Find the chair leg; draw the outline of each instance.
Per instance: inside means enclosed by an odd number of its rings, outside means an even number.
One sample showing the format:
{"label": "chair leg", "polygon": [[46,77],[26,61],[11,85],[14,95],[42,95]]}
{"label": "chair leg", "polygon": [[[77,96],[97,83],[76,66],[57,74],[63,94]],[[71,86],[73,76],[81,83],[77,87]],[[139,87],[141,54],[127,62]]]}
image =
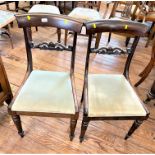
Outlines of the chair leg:
{"label": "chair leg", "polygon": [[61,29],[57,28],[58,41],[59,44],[61,41]]}
{"label": "chair leg", "polygon": [[65,30],[65,31],[64,44],[66,47],[67,43],[68,30]]}
{"label": "chair leg", "polygon": [[100,41],[102,33],[97,33],[95,45],[96,50],[99,46]]}
{"label": "chair leg", "polygon": [[126,39],[125,46],[127,47],[130,41],[130,37],[127,37]]}
{"label": "chair leg", "polygon": [[83,119],[81,126],[80,140],[81,144],[84,139],[85,133],[86,132],[90,119],[89,121],[88,117],[84,116]]}
{"label": "chair leg", "polygon": [[133,124],[129,130],[125,137],[125,140],[127,140],[133,133],[142,123],[144,121],[140,120],[135,120]]}
{"label": "chair leg", "polygon": [[77,122],[77,119],[73,118],[71,118],[70,123],[70,134],[69,138],[70,136],[70,141],[72,141],[74,137],[75,133],[74,135]]}
{"label": "chair leg", "polygon": [[108,40],[107,44],[109,44],[109,43],[111,39],[111,33],[109,33]]}
{"label": "chair leg", "polygon": [[24,132],[22,128],[20,116],[18,115],[11,115],[11,116],[16,127],[18,131],[18,134],[22,137],[24,137]]}
{"label": "chair leg", "polygon": [[4,34],[6,34],[9,38],[11,44],[12,50],[14,48],[13,45],[13,43],[12,38],[9,26],[7,25],[6,27],[8,31],[9,32],[4,32]]}
{"label": "chair leg", "polygon": [[38,27],[36,25],[35,29],[36,27],[36,31],[38,31]]}

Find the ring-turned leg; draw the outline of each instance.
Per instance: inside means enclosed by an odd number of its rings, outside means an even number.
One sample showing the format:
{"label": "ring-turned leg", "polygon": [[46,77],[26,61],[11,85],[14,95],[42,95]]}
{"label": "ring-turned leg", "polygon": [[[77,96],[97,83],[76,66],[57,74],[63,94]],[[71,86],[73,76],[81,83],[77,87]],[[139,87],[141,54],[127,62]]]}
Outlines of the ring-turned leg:
{"label": "ring-turned leg", "polygon": [[85,116],[84,115],[81,127],[80,140],[81,143],[84,139],[85,133],[87,129],[89,122],[89,118]]}
{"label": "ring-turned leg", "polygon": [[140,120],[135,120],[133,124],[129,130],[125,137],[125,140],[127,140],[133,133],[142,123],[144,121]]}
{"label": "ring-turned leg", "polygon": [[18,115],[11,115],[11,116],[16,127],[18,131],[18,134],[22,137],[24,137],[24,132],[22,128],[20,116]]}
{"label": "ring-turned leg", "polygon": [[77,119],[73,118],[71,118],[70,123],[70,141],[72,141],[74,137],[75,133],[74,135],[76,126],[77,122]]}

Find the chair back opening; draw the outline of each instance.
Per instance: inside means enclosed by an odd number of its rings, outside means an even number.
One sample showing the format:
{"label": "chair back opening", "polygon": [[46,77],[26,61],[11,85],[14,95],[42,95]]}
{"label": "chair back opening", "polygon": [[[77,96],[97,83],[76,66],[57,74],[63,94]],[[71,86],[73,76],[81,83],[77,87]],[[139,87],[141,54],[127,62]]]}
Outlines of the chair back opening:
{"label": "chair back opening", "polygon": [[[88,35],[89,35],[89,39],[88,43],[86,61],[85,72],[85,76],[87,76],[89,68],[89,58],[91,53],[101,54],[116,55],[120,55],[124,54],[128,55],[127,59],[125,64],[124,73],[123,73],[126,78],[129,79],[129,70],[130,64],[132,59],[137,45],[140,38],[140,37],[145,36],[149,29],[145,24],[132,21],[116,20],[99,20],[97,21],[87,22],[85,23],[87,36]],[[109,46],[98,48],[99,49],[93,48],[91,46],[92,40],[92,36],[97,33],[101,33],[103,32],[107,32],[114,33],[112,32],[120,33],[128,35],[131,35],[134,39],[133,43],[130,48],[128,48],[125,50],[118,47],[107,47]]]}
{"label": "chair back opening", "polygon": [[[74,66],[76,47],[77,37],[77,33],[80,33],[83,23],[77,20],[67,16],[63,15],[52,14],[38,13],[32,13],[30,14],[16,15],[16,17],[18,25],[19,28],[23,28],[25,41],[27,56],[27,65],[28,63],[27,70],[29,74],[33,69],[32,55],[32,51],[30,50],[37,48],[45,50],[58,51],[69,51],[72,53],[71,56],[71,65],[70,70],[71,76],[74,71]],[[42,42],[38,44],[36,44],[33,42],[31,29],[33,27],[40,27],[38,26],[45,27],[54,27],[58,29],[64,29],[66,30],[73,31],[74,36],[72,45],[70,46],[64,46],[64,45],[60,43],[46,42]]]}

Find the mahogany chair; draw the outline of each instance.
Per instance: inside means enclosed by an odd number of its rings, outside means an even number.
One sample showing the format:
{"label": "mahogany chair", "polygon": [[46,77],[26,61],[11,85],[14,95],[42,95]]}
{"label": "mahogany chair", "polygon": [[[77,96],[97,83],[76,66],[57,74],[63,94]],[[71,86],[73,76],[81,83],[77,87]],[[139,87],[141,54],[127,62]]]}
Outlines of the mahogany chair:
{"label": "mahogany chair", "polygon": [[[82,21],[83,22],[96,20],[100,20],[103,19],[100,14],[99,12],[101,3],[101,1],[81,1],[83,2],[78,2],[77,7],[76,7],[67,15],[70,17],[72,17]],[[101,35],[99,32],[96,37],[96,40],[95,47],[99,48],[98,47],[100,41]],[[68,31],[66,29],[65,33],[65,37],[64,42],[66,46],[67,43]]]}
{"label": "mahogany chair", "polygon": [[[27,56],[27,72],[25,76],[24,81],[15,96],[8,110],[17,128],[19,135],[23,138],[24,134],[21,123],[20,116],[21,115],[35,116],[64,117],[70,118],[71,122],[70,123],[70,140],[72,140],[74,136],[74,133],[79,113],[78,106],[76,98],[74,80],[74,70],[77,35],[81,30],[83,24],[77,20],[70,18],[67,16],[52,14],[37,14],[33,13],[35,14],[31,14],[17,15],[16,17],[18,24],[19,28],[23,28],[26,48]],[[32,50],[33,48],[45,49],[57,51],[61,51],[65,50],[71,53],[71,65],[70,72],[57,72],[51,71],[33,70],[32,55]],[[31,27],[37,27],[35,26],[50,27],[54,27],[62,29],[66,29],[74,32],[74,37],[72,46],[65,46],[59,43],[51,43],[53,42],[47,43],[45,42],[37,44],[33,43],[32,38],[31,31]],[[67,23],[63,22],[67,20]]]}
{"label": "mahogany chair", "polygon": [[0,105],[3,105],[4,101],[9,105],[13,97],[9,82],[7,77],[5,69],[1,58],[0,56]]}
{"label": "mahogany chair", "polygon": [[[50,5],[40,4],[36,4],[35,6],[34,4],[28,12],[29,13],[43,13],[56,14],[60,14],[60,11],[58,7],[56,6]],[[61,29],[57,28],[58,41],[60,44],[61,40]],[[38,30],[38,28],[36,27],[37,32]]]}
{"label": "mahogany chair", "polygon": [[[148,27],[141,23],[131,21],[113,20],[103,20],[90,22],[85,23],[87,34],[89,37],[87,52],[85,70],[84,85],[82,97],[81,101],[84,102],[83,114],[83,118],[81,128],[80,141],[82,142],[84,140],[84,136],[87,128],[90,121],[103,120],[134,120],[134,123],[125,137],[126,140],[139,126],[142,122],[148,118],[149,114],[148,110],[145,107],[134,90],[129,81],[129,70],[131,61],[133,56],[140,37],[145,35],[148,31]],[[89,60],[92,53],[115,55],[128,54],[123,74],[89,74]],[[122,33],[134,36],[134,40],[132,46],[126,50],[120,48],[106,47],[102,47],[98,49],[91,48],[92,39],[92,35],[96,33],[103,33],[105,32],[112,32]],[[96,28],[93,28],[92,24],[96,24]]]}

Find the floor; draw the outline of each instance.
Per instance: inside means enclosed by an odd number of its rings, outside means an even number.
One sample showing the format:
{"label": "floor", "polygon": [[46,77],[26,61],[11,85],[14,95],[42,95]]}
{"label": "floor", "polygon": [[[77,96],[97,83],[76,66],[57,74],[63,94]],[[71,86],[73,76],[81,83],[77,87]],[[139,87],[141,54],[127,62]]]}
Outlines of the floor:
{"label": "floor", "polygon": [[[79,141],[79,137],[82,115],[82,109],[81,107],[80,115],[75,133],[75,138],[71,143],[69,140],[69,119],[38,117],[34,117],[22,116],[22,122],[25,133],[25,137],[21,139],[18,135],[15,127],[10,117],[7,112],[7,106],[3,105],[0,109],[0,153],[155,153],[155,107],[154,105],[155,101],[151,101],[146,107],[150,110],[150,118],[142,124],[140,128],[125,142],[124,137],[131,125],[132,121],[106,121],[91,122],[86,133],[86,137],[82,145]],[[13,36],[14,49],[12,49],[8,41],[0,41],[0,54],[2,58],[14,94],[22,82],[26,69],[26,57],[25,48],[22,29],[19,29],[15,20],[13,28],[11,28],[12,38]],[[70,54],[68,53],[55,52],[34,50],[33,52],[35,69],[40,69],[62,71],[69,69],[70,59]],[[93,55],[91,58],[90,72],[97,73],[120,73],[123,71],[123,67],[126,57],[124,56],[109,56]],[[141,38],[134,56],[130,70],[130,78],[133,85],[139,79],[138,75],[144,68],[150,59],[151,47],[151,42],[148,48],[145,48],[146,38]],[[76,58],[75,74],[76,90],[78,97],[78,101],[80,101],[83,82],[85,58],[88,37],[78,36],[78,40]],[[35,40],[57,40],[56,29],[52,28],[39,28],[39,32],[36,32],[34,27],[33,32]],[[144,100],[149,89],[155,77],[155,69],[153,69],[148,78],[137,88],[135,88],[141,99]],[[125,37],[113,34],[110,45],[115,46],[124,46]],[[101,45],[105,44],[107,41],[108,34],[102,34]],[[72,37],[70,34],[68,38],[68,43],[72,42]],[[64,31],[62,31],[62,41],[64,37]],[[6,37],[1,39],[7,39]]]}

